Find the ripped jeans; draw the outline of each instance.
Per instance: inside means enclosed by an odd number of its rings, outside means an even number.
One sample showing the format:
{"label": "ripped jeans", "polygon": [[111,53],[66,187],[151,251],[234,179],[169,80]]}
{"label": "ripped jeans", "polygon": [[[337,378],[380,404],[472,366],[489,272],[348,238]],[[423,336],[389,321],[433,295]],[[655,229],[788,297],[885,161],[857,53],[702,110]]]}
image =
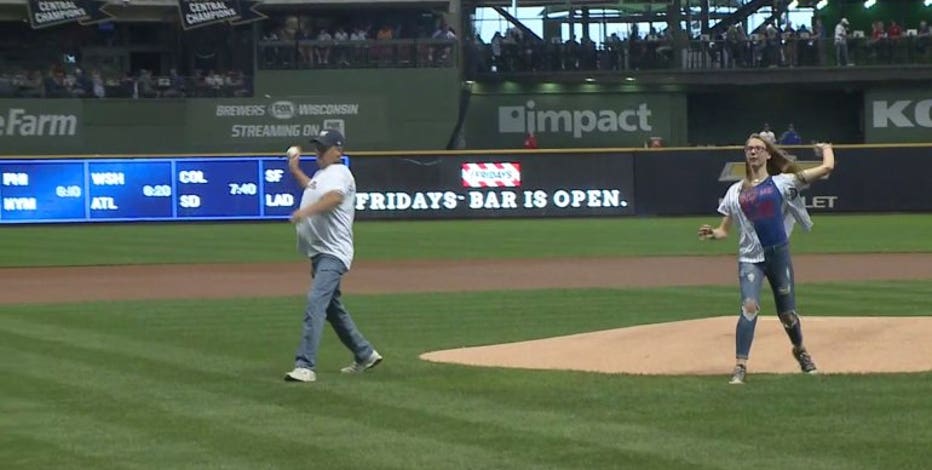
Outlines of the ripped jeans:
{"label": "ripped jeans", "polygon": [[739,262],[739,280],[741,299],[742,303],[747,303],[750,299],[755,305],[760,305],[760,294],[763,278],[766,277],[772,289],[777,313],[782,314],[796,311],[796,305],[794,277],[788,242],[781,245],[764,248],[765,261],[758,263]]}

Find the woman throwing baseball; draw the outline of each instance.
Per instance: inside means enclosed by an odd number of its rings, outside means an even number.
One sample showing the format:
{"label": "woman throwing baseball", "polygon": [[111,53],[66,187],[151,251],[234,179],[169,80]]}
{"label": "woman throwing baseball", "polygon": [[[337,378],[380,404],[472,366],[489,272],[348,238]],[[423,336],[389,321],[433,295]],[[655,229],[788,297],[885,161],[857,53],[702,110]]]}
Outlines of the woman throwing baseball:
{"label": "woman throwing baseball", "polygon": [[733,222],[737,223],[739,231],[739,281],[742,304],[736,330],[736,364],[730,384],[744,384],[748,359],[760,306],[760,294],[763,278],[766,277],[772,289],[779,318],[793,345],[792,353],[804,373],[816,374],[816,367],[804,345],[799,319],[796,310],[794,277],[789,247],[789,236],[796,221],[809,231],[812,224],[799,193],[813,182],[830,174],[835,166],[833,150],[830,144],[818,144],[816,148],[822,152],[822,164],[816,167],[802,170],[783,150],[756,134],[749,137],[744,148],[746,161],[746,176],[727,190],[718,210],[724,216],[718,227],[700,226],[698,233],[700,238],[706,240],[726,239]]}

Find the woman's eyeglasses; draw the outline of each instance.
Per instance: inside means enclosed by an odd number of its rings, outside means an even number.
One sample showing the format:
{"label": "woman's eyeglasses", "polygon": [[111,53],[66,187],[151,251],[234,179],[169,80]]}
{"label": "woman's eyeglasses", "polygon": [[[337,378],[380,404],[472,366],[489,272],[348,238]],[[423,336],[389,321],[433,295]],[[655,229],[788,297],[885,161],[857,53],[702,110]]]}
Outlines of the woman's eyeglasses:
{"label": "woman's eyeglasses", "polygon": [[758,145],[748,145],[744,147],[745,152],[758,151],[758,152],[765,151],[766,151],[766,146]]}

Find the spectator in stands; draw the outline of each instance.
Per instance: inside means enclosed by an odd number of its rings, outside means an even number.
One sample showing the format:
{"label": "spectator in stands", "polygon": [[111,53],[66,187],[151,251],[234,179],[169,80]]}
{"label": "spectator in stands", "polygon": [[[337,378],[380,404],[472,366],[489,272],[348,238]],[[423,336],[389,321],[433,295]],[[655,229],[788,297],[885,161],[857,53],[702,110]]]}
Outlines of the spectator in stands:
{"label": "spectator in stands", "polygon": [[606,45],[609,55],[609,70],[618,70],[622,68],[623,60],[623,43],[617,33],[613,33],[608,40]]}
{"label": "spectator in stands", "polygon": [[926,20],[921,20],[917,33],[918,38],[917,41],[917,49],[919,53],[924,55],[927,51],[930,39],[930,29],[928,24]]}
{"label": "spectator in stands", "polygon": [[93,89],[93,84],[91,80],[84,72],[81,68],[76,68],[75,71],[74,84],[71,90],[72,96],[79,97],[88,97],[92,95]]}
{"label": "spectator in stands", "polygon": [[356,63],[361,63],[365,61],[366,51],[366,46],[361,43],[368,40],[368,35],[367,30],[360,26],[357,26],[350,35],[350,40],[357,43],[354,47],[352,60]]}
{"label": "spectator in stands", "polygon": [[760,136],[760,137],[774,144],[776,141],[775,135],[770,128],[769,123],[763,123],[763,130],[757,134]]}
{"label": "spectator in stands", "polygon": [[803,24],[796,32],[795,46],[796,60],[796,65],[809,66],[815,65],[818,63],[816,58],[818,49],[816,37]]}
{"label": "spectator in stands", "polygon": [[575,35],[571,33],[570,39],[566,41],[564,45],[563,66],[563,70],[579,70],[580,66],[579,55],[580,44],[576,40]]}
{"label": "spectator in stands", "polygon": [[834,42],[836,50],[836,64],[840,66],[854,65],[849,62],[848,55],[848,43],[847,45],[849,31],[848,30],[849,21],[845,18],[842,18],[836,26],[834,33]]}
{"label": "spectator in stands", "polygon": [[815,50],[810,52],[810,53],[814,55],[814,59],[810,65],[824,65],[823,46],[823,40],[826,39],[826,30],[820,17],[814,16],[811,26],[812,26],[811,37],[815,40],[812,44]]}
{"label": "spectator in stands", "polygon": [[388,24],[384,24],[378,31],[376,37],[377,40],[389,40],[393,39],[394,32],[392,28]]}
{"label": "spectator in stands", "polygon": [[733,68],[737,61],[739,53],[740,47],[738,36],[738,29],[736,25],[732,24],[728,28],[725,34],[725,51],[727,56],[723,62],[723,66],[726,68]]}
{"label": "spectator in stands", "polygon": [[250,93],[246,86],[246,84],[241,71],[235,70],[230,70],[224,78],[224,87],[225,89],[224,96],[244,97],[249,95]]}
{"label": "spectator in stands", "polygon": [[223,76],[211,69],[205,77],[205,83],[207,90],[208,96],[215,97],[220,96],[220,91],[224,84],[224,80]]}
{"label": "spectator in stands", "polygon": [[334,47],[335,61],[336,64],[342,66],[346,66],[350,65],[347,59],[347,51],[346,46],[341,44],[349,40],[349,36],[343,27],[341,26],[336,29],[332,39],[337,43]]}
{"label": "spectator in stands", "polygon": [[[391,60],[391,46],[376,46],[373,51],[377,60],[382,63],[386,62]],[[394,35],[393,29],[386,23],[376,32],[376,41],[389,41],[393,39]]]}
{"label": "spectator in stands", "polygon": [[779,142],[780,145],[802,145],[802,140],[799,134],[795,130],[794,125],[790,123],[787,130],[781,135]]}
{"label": "spectator in stands", "polygon": [[781,39],[782,65],[793,67],[797,65],[797,33],[793,28],[791,22],[787,21],[786,25],[783,29]]}
{"label": "spectator in stands", "polygon": [[871,37],[868,44],[875,56],[879,59],[888,59],[889,43],[887,40],[887,33],[884,29],[884,25],[882,21],[875,21],[872,25]]}
{"label": "spectator in stands", "polygon": [[891,21],[890,25],[887,31],[887,36],[892,39],[896,40],[902,37],[903,31],[900,25],[898,25],[896,21]]}
{"label": "spectator in stands", "polygon": [[538,143],[535,135],[533,131],[529,131],[526,136],[524,140],[523,147],[526,149],[538,149]]}
{"label": "spectator in stands", "polygon": [[56,98],[63,98],[68,96],[67,86],[65,82],[65,75],[63,70],[58,66],[54,66],[50,68],[48,78],[47,76],[44,83],[45,89],[45,97]]}
{"label": "spectator in stands", "polygon": [[491,53],[492,71],[502,71],[503,36],[497,30],[490,41]]}
{"label": "spectator in stands", "polygon": [[329,65],[331,52],[330,42],[334,39],[326,28],[321,28],[317,36],[316,40],[321,43],[314,49],[318,65]]}
{"label": "spectator in stands", "polygon": [[140,75],[137,81],[136,97],[147,98],[151,98],[158,97],[158,93],[156,89],[154,80],[150,71],[146,69],[140,70]]}
{"label": "spectator in stands", "polygon": [[765,33],[763,65],[769,67],[775,67],[779,66],[780,44],[779,32],[773,24],[768,24],[765,29]]}
{"label": "spectator in stands", "polygon": [[168,82],[168,88],[162,92],[162,96],[167,97],[183,97],[184,95],[185,85],[184,78],[180,76],[175,68],[171,68],[169,73]]}
{"label": "spectator in stands", "polygon": [[36,98],[43,97],[44,91],[44,82],[42,72],[39,70],[34,70],[17,76],[14,82],[18,86],[17,97]]}
{"label": "spectator in stands", "polygon": [[737,54],[738,65],[741,67],[747,67],[752,59],[751,50],[751,45],[748,39],[749,39],[744,29],[742,24],[738,23],[736,26],[737,37],[739,48]]}
{"label": "spectator in stands", "polygon": [[95,69],[92,73],[91,82],[92,80],[92,88],[93,96],[97,98],[102,98],[106,97],[106,90],[105,83],[99,70]]}
{"label": "spectator in stands", "polygon": [[[448,45],[434,45],[429,49],[428,60],[432,63],[444,64],[448,63],[452,53],[452,47]],[[455,33],[452,27],[448,26],[441,21],[431,37],[431,39],[439,41],[452,41],[456,39]]]}

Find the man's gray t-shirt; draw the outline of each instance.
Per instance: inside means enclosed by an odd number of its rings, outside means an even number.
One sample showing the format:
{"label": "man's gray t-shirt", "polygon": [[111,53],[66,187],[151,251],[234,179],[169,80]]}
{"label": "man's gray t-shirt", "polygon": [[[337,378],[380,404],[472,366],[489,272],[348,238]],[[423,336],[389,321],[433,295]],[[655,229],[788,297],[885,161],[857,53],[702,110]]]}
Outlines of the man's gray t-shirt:
{"label": "man's gray t-shirt", "polygon": [[302,194],[300,207],[305,207],[318,201],[326,194],[332,191],[337,191],[343,195],[342,203],[329,212],[321,213],[301,220],[296,225],[298,251],[309,258],[319,254],[328,254],[341,260],[348,270],[351,266],[354,254],[353,235],[353,225],[355,213],[355,202],[356,187],[354,178],[349,168],[342,164],[331,164],[315,173]]}

